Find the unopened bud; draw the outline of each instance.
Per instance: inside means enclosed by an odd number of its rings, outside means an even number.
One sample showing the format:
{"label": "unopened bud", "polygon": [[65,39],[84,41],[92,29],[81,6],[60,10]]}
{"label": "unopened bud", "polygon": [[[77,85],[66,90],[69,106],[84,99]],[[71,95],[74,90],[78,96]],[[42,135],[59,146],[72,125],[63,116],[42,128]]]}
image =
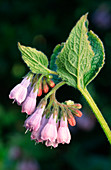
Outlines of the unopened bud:
{"label": "unopened bud", "polygon": [[39,96],[39,98],[42,94],[42,89],[39,89],[37,96]]}
{"label": "unopened bud", "polygon": [[47,81],[50,87],[53,88],[55,85],[55,83],[51,80],[48,79]]}
{"label": "unopened bud", "polygon": [[82,105],[80,104],[74,104],[68,107],[71,109],[73,108],[77,109],[81,109],[82,107]]}
{"label": "unopened bud", "polygon": [[52,79],[54,77],[52,75],[48,75],[46,76],[48,79]]}
{"label": "unopened bud", "polygon": [[74,105],[74,101],[70,100],[64,102],[68,105]]}
{"label": "unopened bud", "polygon": [[49,88],[47,84],[43,87],[44,94],[45,92],[46,94],[49,90]]}
{"label": "unopened bud", "polygon": [[82,107],[82,105],[78,103],[79,104],[74,104],[74,107],[78,109],[81,109]]}
{"label": "unopened bud", "polygon": [[74,113],[77,117],[81,117],[82,116],[82,112],[80,110],[74,109],[73,110]]}
{"label": "unopened bud", "polygon": [[43,80],[43,92],[46,93],[49,91],[49,88],[46,82],[46,80]]}
{"label": "unopened bud", "polygon": [[39,86],[37,97],[38,95],[40,97],[42,94],[42,81]]}
{"label": "unopened bud", "polygon": [[76,121],[73,115],[70,115],[69,119],[68,117],[68,121],[71,126],[75,126],[76,125]]}

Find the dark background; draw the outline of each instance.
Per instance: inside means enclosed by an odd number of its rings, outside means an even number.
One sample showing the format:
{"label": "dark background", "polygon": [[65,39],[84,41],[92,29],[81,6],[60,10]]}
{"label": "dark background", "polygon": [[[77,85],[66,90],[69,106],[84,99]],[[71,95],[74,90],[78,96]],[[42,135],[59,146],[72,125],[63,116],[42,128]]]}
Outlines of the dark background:
{"label": "dark background", "polygon": [[111,125],[111,48],[111,1],[93,0],[75,0],[71,1],[57,0],[29,0],[4,0],[0,2],[0,79],[1,77],[0,86],[1,84],[0,93],[0,170],[39,170],[37,169],[60,170],[66,169],[75,170],[111,170],[111,151],[110,146],[106,137],[88,105],[80,93],[71,87],[65,86],[57,91],[57,99],[61,102],[71,99],[83,105],[83,109],[82,110],[83,114],[82,118],[77,119],[77,126],[70,129],[72,137],[71,143],[68,145],[61,145],[55,149],[48,148],[42,144],[35,145],[33,141],[30,140],[30,132],[25,135],[25,129],[23,125],[27,115],[21,113],[21,108],[16,103],[12,105],[12,101],[8,97],[10,90],[21,81],[23,76],[28,72],[28,68],[22,60],[21,55],[17,47],[17,41],[24,45],[34,47],[42,51],[50,58],[53,50],[56,44],[66,41],[70,31],[82,15],[89,11],[88,19],[90,23],[89,28],[93,30],[101,39],[104,43],[106,55],[106,59],[104,67],[94,81],[89,84],[88,88],[95,101],[99,107],[110,127]]}

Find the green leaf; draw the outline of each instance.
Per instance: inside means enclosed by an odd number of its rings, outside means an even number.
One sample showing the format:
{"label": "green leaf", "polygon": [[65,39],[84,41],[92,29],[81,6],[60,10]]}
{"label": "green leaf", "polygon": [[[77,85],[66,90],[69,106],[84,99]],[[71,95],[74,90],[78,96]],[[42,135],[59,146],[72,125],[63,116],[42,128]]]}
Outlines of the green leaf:
{"label": "green leaf", "polygon": [[94,56],[91,61],[91,68],[84,76],[84,83],[86,87],[97,75],[101,69],[103,67],[105,58],[104,47],[102,42],[96,34],[95,35],[93,31],[89,31],[91,32],[88,32],[88,39],[90,42],[90,46],[91,44],[92,50],[93,50],[95,55]]}
{"label": "green leaf", "polygon": [[40,51],[36,50],[35,48],[27,47],[24,46],[19,43],[18,42],[18,47],[22,54],[22,58],[27,65],[33,73],[37,74],[41,74],[46,75],[49,73],[49,69],[47,68],[48,66],[48,60],[46,55]]}
{"label": "green leaf", "polygon": [[[58,56],[58,55],[61,51],[64,46],[64,43],[63,43],[56,45],[56,46],[53,51],[53,54],[51,56],[50,64],[49,68],[54,71],[57,71],[57,66],[55,62]],[[61,80],[61,78],[58,78],[58,75],[53,75],[53,80],[55,83],[59,83]]]}
{"label": "green leaf", "polygon": [[85,15],[83,15],[72,30],[61,52],[60,52],[56,61],[57,67],[57,71],[59,75],[67,84],[79,89],[80,88],[84,88],[99,72],[103,65],[104,61],[104,49],[102,43],[98,37],[92,32],[89,32],[88,34],[87,24],[88,26],[87,14]]}
{"label": "green leaf", "polygon": [[63,64],[58,57],[57,61],[57,65],[59,69],[58,74],[59,72],[59,77],[63,79],[67,84],[74,87],[75,85],[76,87],[76,82],[73,76],[73,75],[70,74],[65,68]]}
{"label": "green leaf", "polygon": [[56,71],[57,70],[57,66],[55,62],[58,56],[58,55],[61,51],[64,46],[64,43],[63,43],[56,45],[56,46],[53,51],[53,54],[51,56],[50,66],[49,66],[51,70]]}

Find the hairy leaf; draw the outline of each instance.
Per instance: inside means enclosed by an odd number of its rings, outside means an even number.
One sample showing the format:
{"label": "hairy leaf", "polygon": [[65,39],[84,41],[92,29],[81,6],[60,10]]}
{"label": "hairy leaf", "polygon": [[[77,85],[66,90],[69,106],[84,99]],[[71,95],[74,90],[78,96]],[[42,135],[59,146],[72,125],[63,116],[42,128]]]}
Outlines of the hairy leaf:
{"label": "hairy leaf", "polygon": [[[59,54],[57,60],[56,59],[57,69],[58,67],[57,71],[59,75],[62,79],[66,81],[66,83],[76,88],[84,88],[98,73],[102,67],[103,66],[104,54],[104,49],[102,43],[98,37],[92,32],[90,32],[88,33],[87,25],[88,25],[87,17],[87,13],[86,15],[82,16],[75,26],[72,30],[63,48]],[[72,79],[73,79],[71,82],[70,78],[73,77]]]}
{"label": "hairy leaf", "polygon": [[39,74],[43,74],[45,75],[49,73],[49,71],[47,67],[48,67],[48,60],[46,55],[40,51],[36,50],[35,48],[27,47],[24,46],[19,43],[18,42],[18,47],[22,54],[22,57],[24,61],[33,73]]}

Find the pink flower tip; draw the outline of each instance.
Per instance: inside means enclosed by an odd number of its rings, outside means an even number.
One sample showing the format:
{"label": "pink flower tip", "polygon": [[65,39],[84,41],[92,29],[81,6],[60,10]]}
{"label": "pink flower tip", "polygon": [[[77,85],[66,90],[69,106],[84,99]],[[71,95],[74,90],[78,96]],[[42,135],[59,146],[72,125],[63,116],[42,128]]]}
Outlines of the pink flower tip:
{"label": "pink flower tip", "polygon": [[69,144],[71,139],[70,131],[69,130],[67,124],[67,119],[66,116],[64,121],[62,117],[60,123],[60,126],[58,130],[57,138],[57,142],[60,143],[64,144],[65,143]]}
{"label": "pink flower tip", "polygon": [[57,137],[57,133],[56,120],[57,116],[56,115],[53,119],[53,115],[52,113],[51,117],[50,117],[48,122],[43,129],[41,133],[41,139],[44,140],[48,140],[52,142],[54,142],[55,141]]}
{"label": "pink flower tip", "polygon": [[16,85],[11,91],[9,95],[10,100],[11,99],[14,99],[19,105],[25,100],[27,93],[27,89],[30,83],[30,79],[27,79],[27,77],[25,77],[20,84]]}

